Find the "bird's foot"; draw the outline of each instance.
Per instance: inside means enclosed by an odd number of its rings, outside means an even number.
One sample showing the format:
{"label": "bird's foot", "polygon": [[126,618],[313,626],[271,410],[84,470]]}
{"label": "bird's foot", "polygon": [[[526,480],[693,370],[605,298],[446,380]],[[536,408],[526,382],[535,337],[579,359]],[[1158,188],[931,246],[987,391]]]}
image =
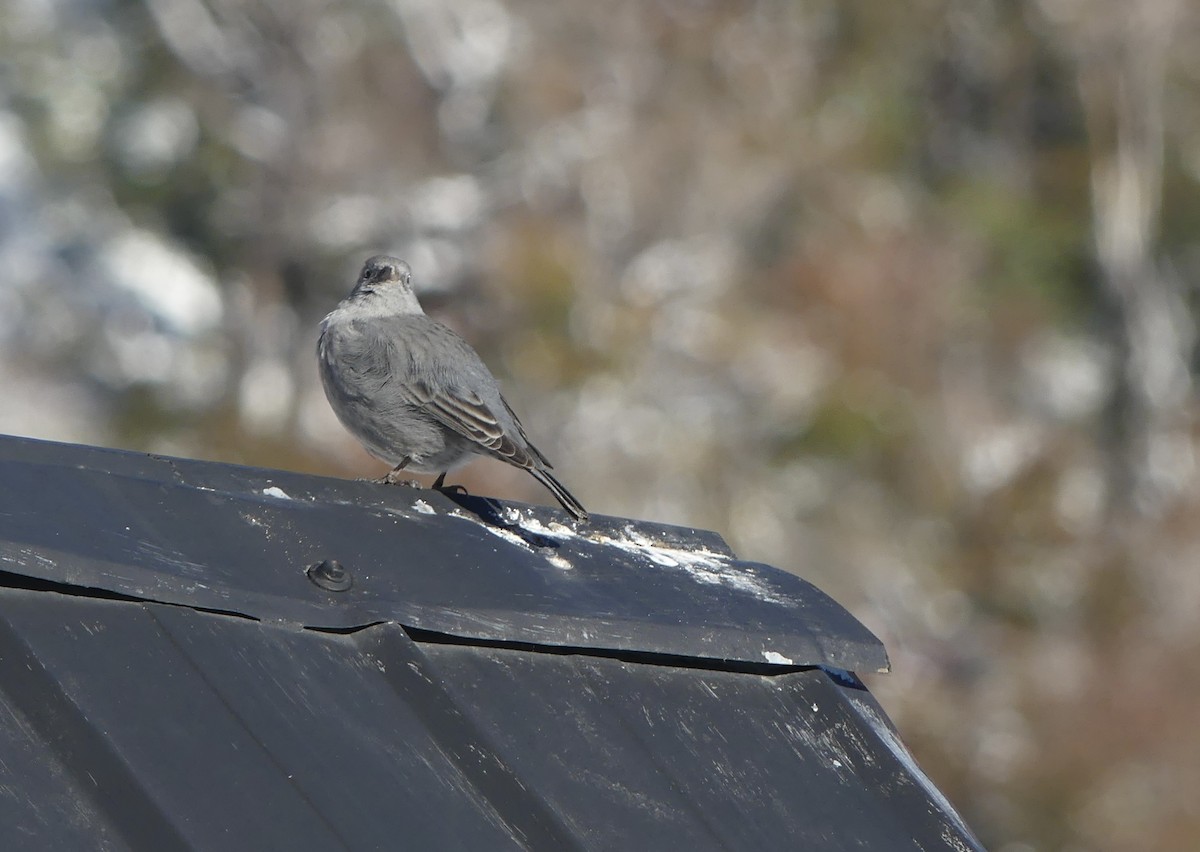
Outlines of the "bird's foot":
{"label": "bird's foot", "polygon": [[393,485],[400,485],[408,487],[418,488],[422,485],[414,480],[402,478],[402,472],[411,461],[411,457],[406,457],[384,476],[369,481],[376,484]]}
{"label": "bird's foot", "polygon": [[382,477],[366,480],[374,484],[387,485],[396,485],[414,488],[420,488],[422,484],[415,480],[402,478],[398,471],[391,471]]}
{"label": "bird's foot", "polygon": [[437,478],[433,484],[431,489],[444,493],[449,493],[464,496],[468,496],[469,493],[466,488],[460,485],[454,485],[446,486],[444,480],[447,473],[443,472]]}

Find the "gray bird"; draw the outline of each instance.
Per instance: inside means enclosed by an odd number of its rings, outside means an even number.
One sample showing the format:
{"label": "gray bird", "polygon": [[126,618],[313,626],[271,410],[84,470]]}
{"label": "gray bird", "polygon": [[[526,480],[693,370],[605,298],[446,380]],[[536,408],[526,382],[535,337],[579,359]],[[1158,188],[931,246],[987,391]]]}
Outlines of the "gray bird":
{"label": "gray bird", "polygon": [[473,348],[456,333],[425,315],[412,288],[410,266],[395,257],[379,255],[368,258],[350,295],[323,319],[318,346],[320,373],[326,396],[342,424],[376,457],[395,467],[382,481],[396,483],[402,470],[439,474],[434,488],[442,488],[446,473],[478,454],[496,458],[528,471],[551,492],[561,505],[577,520],[587,520],[588,512],[548,470],[553,466],[528,439],[516,415],[501,394],[498,383]]}

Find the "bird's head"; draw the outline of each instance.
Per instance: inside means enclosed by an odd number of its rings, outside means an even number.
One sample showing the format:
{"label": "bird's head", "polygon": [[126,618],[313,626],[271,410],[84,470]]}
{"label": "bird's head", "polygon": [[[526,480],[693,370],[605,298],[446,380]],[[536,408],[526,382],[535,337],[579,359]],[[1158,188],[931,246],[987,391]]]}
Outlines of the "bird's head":
{"label": "bird's head", "polygon": [[359,291],[374,291],[399,287],[411,290],[411,269],[406,262],[395,257],[386,255],[375,255],[366,260],[358,278],[355,289]]}
{"label": "bird's head", "polygon": [[375,255],[366,260],[350,297],[354,301],[386,302],[399,312],[419,312],[420,308],[412,287],[412,274],[409,265],[401,259],[387,255]]}

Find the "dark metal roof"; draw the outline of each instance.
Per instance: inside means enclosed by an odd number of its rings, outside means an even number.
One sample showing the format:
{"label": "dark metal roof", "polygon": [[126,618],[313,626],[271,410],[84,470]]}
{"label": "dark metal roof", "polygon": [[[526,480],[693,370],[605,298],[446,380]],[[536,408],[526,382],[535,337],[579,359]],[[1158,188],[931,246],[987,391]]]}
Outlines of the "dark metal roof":
{"label": "dark metal roof", "polygon": [[[0,849],[580,849],[978,849],[968,830],[908,756],[879,707],[850,670],[883,670],[886,660],[880,642],[832,600],[792,574],[737,560],[715,534],[608,518],[572,527],[557,510],[287,473],[0,437]],[[310,582],[306,567],[335,559],[351,574],[350,589],[334,592]]]}

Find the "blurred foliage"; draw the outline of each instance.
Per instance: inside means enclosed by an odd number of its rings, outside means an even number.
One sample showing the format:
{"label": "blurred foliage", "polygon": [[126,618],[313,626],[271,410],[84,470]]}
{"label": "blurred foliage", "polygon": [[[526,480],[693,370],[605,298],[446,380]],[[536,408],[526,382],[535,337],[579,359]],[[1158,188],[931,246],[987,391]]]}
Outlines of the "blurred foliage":
{"label": "blurred foliage", "polygon": [[[991,849],[1159,850],[1200,847],[1195,717],[1200,710],[1200,482],[1197,475],[1194,315],[1200,268],[1200,21],[1187,0],[973,0],[969,2],[529,2],[525,0],[13,0],[0,7],[0,374],[6,392],[2,431],[341,475],[380,472],[331,417],[315,376],[315,324],[348,290],[364,256],[389,250],[410,260],[427,307],[478,344],[536,439],[591,510],[719,529],[740,554],[796,571],[836,595],[887,642],[896,671],[871,683],[923,765]],[[478,462],[461,475],[472,490],[542,500],[547,496],[506,466]]]}

